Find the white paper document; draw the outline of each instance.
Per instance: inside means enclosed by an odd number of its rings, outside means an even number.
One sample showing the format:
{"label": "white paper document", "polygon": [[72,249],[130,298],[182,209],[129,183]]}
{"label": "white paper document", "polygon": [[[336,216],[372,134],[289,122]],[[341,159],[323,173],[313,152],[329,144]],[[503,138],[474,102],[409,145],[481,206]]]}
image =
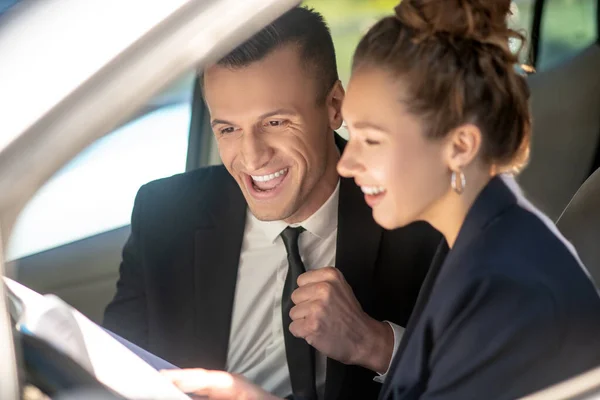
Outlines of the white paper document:
{"label": "white paper document", "polygon": [[22,306],[17,328],[45,340],[71,357],[98,379],[102,383],[124,397],[134,400],[189,400],[190,398],[165,378],[155,369],[114,337],[82,314],[55,296],[51,295],[42,295],[8,278],[4,278],[7,287],[14,297],[18,299]]}

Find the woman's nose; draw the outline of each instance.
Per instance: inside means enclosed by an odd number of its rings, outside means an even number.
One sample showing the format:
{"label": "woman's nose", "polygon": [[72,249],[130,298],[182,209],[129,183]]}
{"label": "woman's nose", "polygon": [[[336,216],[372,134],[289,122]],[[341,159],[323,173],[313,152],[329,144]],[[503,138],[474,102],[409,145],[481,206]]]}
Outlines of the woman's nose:
{"label": "woman's nose", "polygon": [[340,176],[350,178],[354,177],[360,172],[364,169],[361,164],[359,160],[360,156],[356,148],[352,144],[351,142],[348,142],[337,165],[337,169]]}

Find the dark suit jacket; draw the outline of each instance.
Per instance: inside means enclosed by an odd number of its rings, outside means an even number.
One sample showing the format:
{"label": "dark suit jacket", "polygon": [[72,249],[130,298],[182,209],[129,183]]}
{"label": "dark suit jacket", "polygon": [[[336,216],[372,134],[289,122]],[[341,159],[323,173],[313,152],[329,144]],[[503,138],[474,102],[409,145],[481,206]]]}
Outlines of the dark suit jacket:
{"label": "dark suit jacket", "polygon": [[484,189],[469,212],[452,249],[446,257],[442,247],[431,268],[381,394],[380,399],[442,399],[446,400],[495,399],[515,399],[575,375],[600,364],[600,297],[573,255],[564,244],[539,217],[524,207],[522,196],[516,196],[502,178],[496,177]]}
{"label": "dark suit jacket", "polygon": [[[225,368],[238,265],[245,223],[246,203],[239,187],[223,166],[202,169],[153,182],[142,187],[137,196],[132,217],[132,232],[124,248],[116,296],[106,310],[104,322],[105,327],[157,355],[181,367]],[[340,185],[336,266],[340,269],[366,312],[378,320],[388,320],[405,327],[441,236],[428,225],[420,223],[395,231],[385,231],[376,224],[359,188],[351,180],[342,179]],[[372,381],[375,374],[359,367],[349,367],[328,359],[326,389],[326,400],[376,398],[382,385]]]}

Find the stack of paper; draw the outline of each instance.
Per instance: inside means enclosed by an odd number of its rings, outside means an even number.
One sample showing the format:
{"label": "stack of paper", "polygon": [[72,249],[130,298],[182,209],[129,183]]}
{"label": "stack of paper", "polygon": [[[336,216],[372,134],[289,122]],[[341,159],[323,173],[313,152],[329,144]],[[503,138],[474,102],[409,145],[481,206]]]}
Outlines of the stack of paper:
{"label": "stack of paper", "polygon": [[3,278],[12,296],[18,299],[19,316],[18,328],[43,339],[67,354],[89,371],[102,383],[124,397],[134,400],[190,400],[188,396],[182,392],[156,370],[128,348],[82,314],[55,296],[49,295],[44,296],[8,278]]}

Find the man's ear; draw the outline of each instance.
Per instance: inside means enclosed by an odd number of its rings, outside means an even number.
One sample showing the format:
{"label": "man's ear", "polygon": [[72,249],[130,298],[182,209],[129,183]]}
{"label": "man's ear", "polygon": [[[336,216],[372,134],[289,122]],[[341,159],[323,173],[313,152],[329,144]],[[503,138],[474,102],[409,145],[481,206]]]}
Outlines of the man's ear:
{"label": "man's ear", "polygon": [[340,128],[343,122],[341,110],[345,92],[343,87],[341,81],[337,80],[329,92],[326,101],[328,112],[329,124],[332,130],[336,130]]}
{"label": "man's ear", "polygon": [[451,171],[461,172],[476,159],[480,151],[482,142],[482,134],[479,128],[473,124],[466,124],[458,127],[450,132],[446,138],[445,161]]}

